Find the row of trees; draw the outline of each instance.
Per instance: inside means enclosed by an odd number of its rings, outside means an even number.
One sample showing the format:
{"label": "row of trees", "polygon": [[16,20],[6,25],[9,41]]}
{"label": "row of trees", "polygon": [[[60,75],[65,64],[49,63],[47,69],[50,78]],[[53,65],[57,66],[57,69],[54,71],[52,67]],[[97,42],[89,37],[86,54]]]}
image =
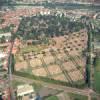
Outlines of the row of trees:
{"label": "row of trees", "polygon": [[31,79],[42,81],[50,83],[58,84],[59,85],[68,86],[80,88],[84,88],[85,86],[85,84],[84,83],[80,84],[74,83],[72,86],[70,83],[61,81],[59,80],[55,80],[50,78],[39,76],[37,76],[23,72],[15,71],[14,74],[19,76],[24,77]]}

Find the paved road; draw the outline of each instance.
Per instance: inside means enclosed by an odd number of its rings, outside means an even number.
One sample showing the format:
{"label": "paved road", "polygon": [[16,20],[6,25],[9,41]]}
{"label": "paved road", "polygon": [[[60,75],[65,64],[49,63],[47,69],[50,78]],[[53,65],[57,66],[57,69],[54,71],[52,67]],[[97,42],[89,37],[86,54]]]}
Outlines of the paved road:
{"label": "paved road", "polygon": [[69,92],[78,94],[88,96],[92,93],[91,92],[89,89],[83,89],[83,90],[75,88],[64,86],[54,84],[50,83],[48,83],[41,81],[34,80],[22,77],[14,75],[13,74],[13,79],[16,80],[30,84],[34,82],[36,83],[40,83],[44,85],[46,87],[47,87],[58,90],[63,90],[65,92]]}

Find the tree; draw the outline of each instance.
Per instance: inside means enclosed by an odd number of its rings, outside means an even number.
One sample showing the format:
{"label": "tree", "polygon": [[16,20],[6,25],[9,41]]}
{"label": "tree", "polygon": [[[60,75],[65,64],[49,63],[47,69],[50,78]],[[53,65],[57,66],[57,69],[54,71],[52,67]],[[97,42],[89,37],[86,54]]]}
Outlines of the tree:
{"label": "tree", "polygon": [[6,41],[6,40],[5,36],[2,36],[0,40],[1,43],[5,43]]}
{"label": "tree", "polygon": [[42,51],[43,56],[46,56],[46,52],[44,51]]}
{"label": "tree", "polygon": [[73,99],[76,100],[80,100],[77,98]]}
{"label": "tree", "polygon": [[2,9],[2,7],[10,1],[12,0],[0,0],[0,9]]}
{"label": "tree", "polygon": [[15,55],[11,54],[11,68],[12,74],[14,72],[15,62],[14,56]]}

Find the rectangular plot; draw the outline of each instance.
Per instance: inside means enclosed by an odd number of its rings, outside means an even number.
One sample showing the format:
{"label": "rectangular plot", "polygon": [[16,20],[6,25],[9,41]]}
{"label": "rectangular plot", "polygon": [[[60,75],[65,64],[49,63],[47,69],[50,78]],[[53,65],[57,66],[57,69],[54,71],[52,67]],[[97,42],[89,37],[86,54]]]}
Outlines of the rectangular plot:
{"label": "rectangular plot", "polygon": [[33,74],[37,76],[47,76],[47,74],[44,68],[40,68],[38,69],[32,70]]}
{"label": "rectangular plot", "polygon": [[77,63],[81,66],[82,66],[83,69],[86,65],[86,59],[81,57],[77,58],[79,57],[75,57],[76,64]]}
{"label": "rectangular plot", "polygon": [[23,62],[19,62],[15,64],[15,68],[17,72],[18,71],[22,69],[26,69],[27,67],[27,62],[25,61]]}
{"label": "rectangular plot", "polygon": [[77,71],[70,72],[68,73],[74,82],[75,81],[82,80],[83,79],[83,75],[80,73],[81,72],[77,70]]}
{"label": "rectangular plot", "polygon": [[40,59],[32,59],[31,61],[30,59],[30,64],[33,68],[37,66],[42,66],[42,63]]}
{"label": "rectangular plot", "polygon": [[56,74],[61,72],[61,70],[59,66],[57,65],[52,65],[48,66],[48,71],[49,69],[50,74]]}
{"label": "rectangular plot", "polygon": [[64,81],[68,82],[68,80],[66,80],[65,76],[62,74],[61,74],[57,76],[53,76],[53,79],[57,80]]}
{"label": "rectangular plot", "polygon": [[42,58],[44,59],[44,60],[46,64],[49,64],[54,62],[55,60],[53,56],[47,56]]}
{"label": "rectangular plot", "polygon": [[76,69],[76,68],[72,62],[68,61],[69,62],[64,62],[63,65],[66,70],[69,71]]}
{"label": "rectangular plot", "polygon": [[74,50],[70,50],[69,54],[72,56],[75,55],[79,55],[79,53],[80,49],[78,47],[78,50],[72,49]]}

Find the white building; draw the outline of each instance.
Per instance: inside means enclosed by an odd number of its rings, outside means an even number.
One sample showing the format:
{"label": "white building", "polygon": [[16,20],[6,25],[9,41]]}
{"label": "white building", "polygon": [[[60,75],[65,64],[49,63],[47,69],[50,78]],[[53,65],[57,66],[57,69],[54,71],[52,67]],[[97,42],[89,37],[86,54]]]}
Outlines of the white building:
{"label": "white building", "polygon": [[30,100],[35,100],[36,98],[36,96],[33,86],[28,84],[23,84],[25,85],[19,85],[17,88],[17,97],[22,97],[22,100],[27,100],[25,99]]}
{"label": "white building", "polygon": [[0,52],[0,70],[4,68],[1,67],[5,65],[5,59],[7,56],[7,54],[3,52]]}
{"label": "white building", "polygon": [[4,58],[8,55],[7,54],[3,53],[0,53],[0,59]]}
{"label": "white building", "polygon": [[40,14],[43,15],[50,15],[52,13],[49,11],[40,11]]}
{"label": "white building", "polygon": [[0,33],[0,38],[2,38],[4,36],[7,42],[11,37],[11,33],[9,32],[7,33]]}
{"label": "white building", "polygon": [[0,32],[0,38],[3,36],[7,37],[11,37],[11,33],[9,32],[7,33],[3,33],[1,34]]}

